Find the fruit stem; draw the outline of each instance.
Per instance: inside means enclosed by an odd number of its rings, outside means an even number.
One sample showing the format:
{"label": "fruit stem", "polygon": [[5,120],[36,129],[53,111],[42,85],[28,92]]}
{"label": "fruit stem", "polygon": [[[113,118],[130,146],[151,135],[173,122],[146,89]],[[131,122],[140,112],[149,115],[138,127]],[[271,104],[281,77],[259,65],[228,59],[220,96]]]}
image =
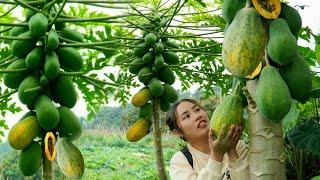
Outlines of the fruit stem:
{"label": "fruit stem", "polygon": [[1,95],[0,98],[1,99],[7,98],[8,97],[17,92],[19,90],[16,90],[18,89],[14,90],[5,94]]}
{"label": "fruit stem", "polygon": [[20,72],[27,71],[27,68],[22,68],[24,69],[20,69],[6,70],[0,70],[0,73],[15,73]]}
{"label": "fruit stem", "polygon": [[270,66],[270,62],[268,58],[267,50],[265,47],[264,54],[264,58],[267,66]]}
{"label": "fruit stem", "polygon": [[38,91],[43,90],[42,86],[40,85],[32,88],[26,89],[25,88],[24,93],[28,93]]}
{"label": "fruit stem", "polygon": [[251,0],[246,0],[246,7],[251,7],[252,3]]}

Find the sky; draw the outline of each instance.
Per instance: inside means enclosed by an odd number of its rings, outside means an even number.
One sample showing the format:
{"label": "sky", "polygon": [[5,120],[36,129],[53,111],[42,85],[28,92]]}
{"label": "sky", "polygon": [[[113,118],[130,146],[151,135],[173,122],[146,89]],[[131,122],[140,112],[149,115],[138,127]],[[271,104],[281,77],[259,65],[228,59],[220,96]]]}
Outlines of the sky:
{"label": "sky", "polygon": [[[289,5],[295,7],[293,6],[300,5],[305,5],[305,8],[303,9],[298,8],[298,12],[299,12],[302,19],[303,27],[307,26],[312,30],[314,34],[320,34],[320,13],[317,11],[320,11],[320,0],[291,0],[290,2],[289,0]],[[8,113],[7,114],[5,118],[7,123],[10,129],[18,120],[19,120],[22,115],[28,111],[27,108],[18,101],[18,98],[16,93],[13,97],[23,110],[22,112],[14,114]],[[80,117],[80,116],[84,116],[85,117],[87,115],[86,104],[82,98],[80,93],[77,93],[81,96],[80,97],[72,111]],[[315,44],[314,40],[310,42],[306,42],[299,39],[298,44],[302,46],[308,46],[314,49],[315,45]],[[173,86],[178,89],[181,87],[179,82],[176,82]],[[137,92],[137,89],[132,90]],[[14,12],[20,14],[22,14],[19,12]],[[6,130],[5,135],[7,135],[7,131]]]}

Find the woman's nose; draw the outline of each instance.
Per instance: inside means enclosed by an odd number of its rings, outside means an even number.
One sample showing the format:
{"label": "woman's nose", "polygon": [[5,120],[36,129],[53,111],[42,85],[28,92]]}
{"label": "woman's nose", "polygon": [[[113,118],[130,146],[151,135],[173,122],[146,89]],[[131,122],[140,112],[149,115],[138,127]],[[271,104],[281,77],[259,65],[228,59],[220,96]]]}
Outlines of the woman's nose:
{"label": "woman's nose", "polygon": [[199,114],[197,115],[196,116],[196,121],[198,121],[203,117]]}

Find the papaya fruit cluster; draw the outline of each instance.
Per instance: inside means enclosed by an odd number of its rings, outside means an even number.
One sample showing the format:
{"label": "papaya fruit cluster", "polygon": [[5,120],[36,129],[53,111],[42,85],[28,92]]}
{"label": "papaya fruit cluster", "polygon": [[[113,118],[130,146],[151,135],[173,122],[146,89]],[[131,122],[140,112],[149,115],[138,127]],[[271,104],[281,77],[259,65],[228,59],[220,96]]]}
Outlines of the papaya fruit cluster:
{"label": "papaya fruit cluster", "polygon": [[[21,150],[19,161],[19,166],[22,173],[26,176],[30,176],[37,172],[43,161],[43,152],[48,160],[55,160],[56,155],[62,159],[59,164],[60,168],[69,168],[62,164],[70,163],[67,166],[75,166],[82,170],[74,173],[83,174],[83,164],[83,159],[81,153],[74,152],[79,159],[73,159],[72,152],[74,148],[71,142],[76,139],[81,135],[81,127],[79,119],[70,109],[75,106],[77,99],[77,92],[70,77],[61,74],[64,71],[77,71],[81,70],[83,63],[82,57],[77,50],[71,47],[62,47],[60,40],[60,36],[75,41],[83,41],[83,36],[78,32],[69,28],[65,24],[57,23],[54,25],[49,25],[50,18],[41,13],[35,13],[30,10],[26,10],[26,20],[29,27],[15,27],[11,29],[10,35],[20,38],[12,41],[10,45],[12,56],[16,59],[6,68],[7,72],[3,77],[4,83],[8,88],[17,89],[20,102],[25,105],[30,111],[18,122],[10,129],[8,137],[9,143],[13,149]],[[60,138],[65,138],[70,142],[62,146],[57,152],[56,142],[56,138],[59,145]],[[69,153],[61,152],[63,150]]]}
{"label": "papaya fruit cluster", "polygon": [[138,76],[139,81],[144,84],[143,88],[133,96],[131,101],[134,106],[140,108],[139,115],[139,120],[128,129],[127,134],[127,139],[130,141],[137,141],[147,134],[151,125],[151,120],[153,109],[152,103],[155,98],[159,100],[160,104],[160,109],[164,112],[168,111],[171,103],[175,102],[178,98],[178,92],[171,86],[175,81],[175,76],[173,71],[169,65],[177,65],[179,62],[179,58],[176,53],[171,50],[179,48],[179,46],[173,41],[165,37],[160,37],[159,27],[166,25],[166,19],[163,19],[159,16],[155,16],[151,24],[143,24],[142,27],[144,27],[143,33],[143,37],[133,43],[136,46],[133,51],[135,58],[131,63],[129,68],[129,72]]}
{"label": "papaya fruit cluster", "polygon": [[298,53],[297,39],[297,35],[301,28],[302,23],[301,18],[297,10],[287,4],[282,3],[278,0],[265,0],[267,1],[252,0],[253,8],[250,3],[245,4],[245,0],[240,1],[228,0],[223,3],[223,16],[228,24],[222,48],[222,55],[224,66],[235,76],[242,78],[252,79],[259,74],[257,87],[254,99],[261,114],[266,118],[274,122],[279,122],[286,116],[290,109],[291,105],[291,98],[303,102],[308,93],[312,87],[312,74],[308,65],[303,56]]}

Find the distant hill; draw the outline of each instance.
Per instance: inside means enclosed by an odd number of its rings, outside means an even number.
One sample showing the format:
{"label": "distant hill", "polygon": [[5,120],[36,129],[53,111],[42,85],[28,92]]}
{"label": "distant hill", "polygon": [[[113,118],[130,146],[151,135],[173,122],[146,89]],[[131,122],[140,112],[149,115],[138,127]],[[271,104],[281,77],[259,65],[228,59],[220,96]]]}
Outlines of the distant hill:
{"label": "distant hill", "polygon": [[4,156],[8,153],[12,151],[12,150],[9,145],[8,142],[3,142],[1,143],[0,144],[0,163],[2,161],[3,157]]}

